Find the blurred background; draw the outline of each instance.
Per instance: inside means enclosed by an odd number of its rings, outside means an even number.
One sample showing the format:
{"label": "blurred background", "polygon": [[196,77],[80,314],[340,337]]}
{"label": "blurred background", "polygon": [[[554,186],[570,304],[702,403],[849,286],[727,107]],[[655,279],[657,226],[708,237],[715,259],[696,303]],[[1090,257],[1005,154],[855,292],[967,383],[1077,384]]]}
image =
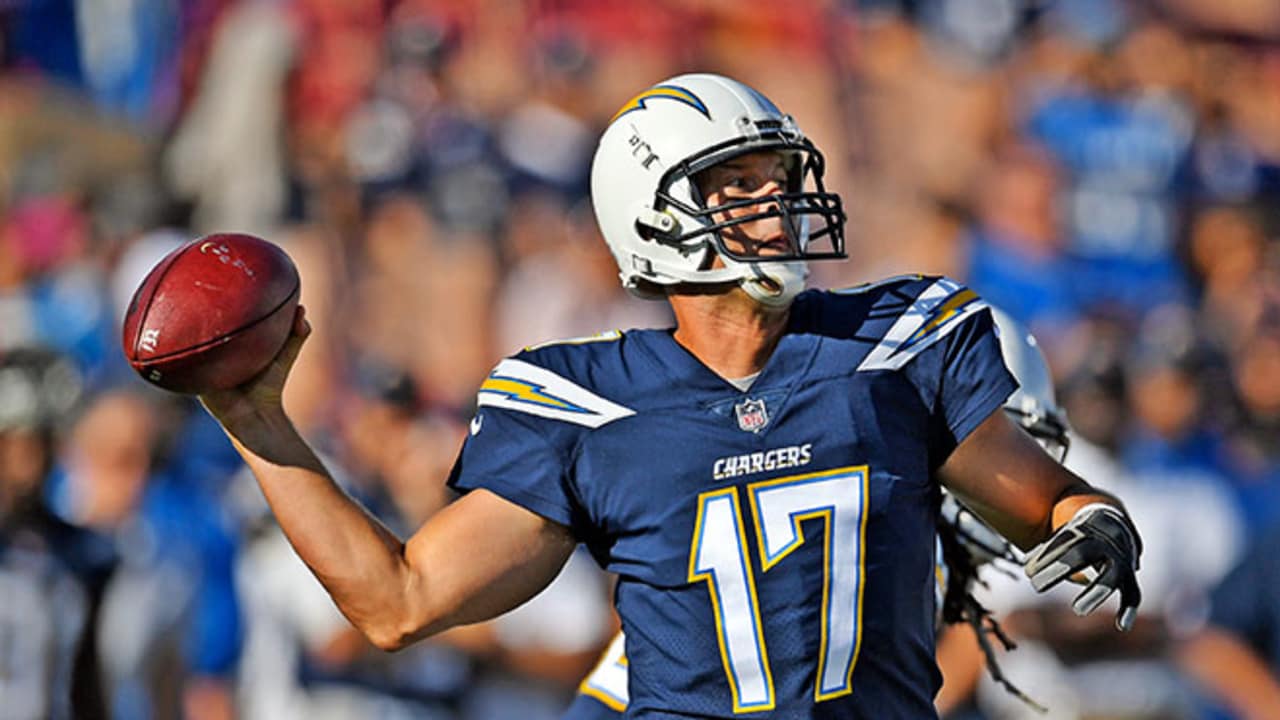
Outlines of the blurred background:
{"label": "blurred background", "polygon": [[[1280,176],[1280,3],[1269,0],[822,0],[803,2],[536,0],[3,0],[0,9],[0,718],[555,718],[614,630],[608,577],[577,557],[547,593],[511,615],[386,656],[351,630],[289,548],[223,435],[191,400],[150,390],[128,370],[118,346],[121,314],[139,280],[166,252],[208,231],[256,232],[284,246],[300,267],[313,334],[285,398],[295,420],[348,490],[404,534],[449,500],[442,483],[460,442],[478,383],[499,358],[538,341],[671,322],[663,305],[628,298],[591,217],[586,180],[596,137],[613,112],[640,89],[683,70],[732,74],[772,96],[828,155],[829,183],[850,204],[849,262],[815,264],[815,284],[835,288],[908,271],[956,276],[1033,329],[1046,350],[1076,434],[1068,465],[1125,497],[1145,537],[1143,622],[1122,638],[1106,618],[1074,619],[1059,596],[1036,597],[996,572],[987,600],[1022,647],[1001,657],[1009,676],[1059,718],[1280,718]],[[970,639],[945,635],[943,709],[954,718],[1038,717],[986,678]]]}

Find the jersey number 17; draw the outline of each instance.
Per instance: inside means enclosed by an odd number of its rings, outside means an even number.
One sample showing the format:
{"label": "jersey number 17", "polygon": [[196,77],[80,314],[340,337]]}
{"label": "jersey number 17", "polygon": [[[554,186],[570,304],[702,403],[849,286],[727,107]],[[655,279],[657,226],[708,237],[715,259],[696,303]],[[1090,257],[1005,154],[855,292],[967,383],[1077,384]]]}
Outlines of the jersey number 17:
{"label": "jersey number 17", "polygon": [[[757,538],[762,577],[806,541],[800,522],[810,519],[823,519],[824,570],[821,639],[814,694],[815,703],[848,694],[861,640],[862,590],[865,576],[864,547],[868,466],[857,466],[755,482],[746,487]],[[734,712],[756,712],[774,709],[776,702],[752,564],[749,557],[743,509],[735,486],[699,494],[696,523],[692,539],[688,574],[689,582],[706,581],[714,612],[720,653],[733,698]]]}

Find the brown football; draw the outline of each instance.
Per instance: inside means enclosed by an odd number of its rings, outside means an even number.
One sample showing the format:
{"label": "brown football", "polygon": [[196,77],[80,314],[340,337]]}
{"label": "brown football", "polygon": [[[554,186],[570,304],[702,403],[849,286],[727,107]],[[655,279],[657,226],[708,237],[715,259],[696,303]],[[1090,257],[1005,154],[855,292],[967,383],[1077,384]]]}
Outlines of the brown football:
{"label": "brown football", "polygon": [[290,333],[300,293],[300,278],[290,257],[276,245],[249,234],[227,233],[200,237],[171,252],[150,271],[135,293],[124,318],[122,342],[125,354],[133,368],[147,381],[173,392],[196,394],[238,386],[261,372],[281,349]]}

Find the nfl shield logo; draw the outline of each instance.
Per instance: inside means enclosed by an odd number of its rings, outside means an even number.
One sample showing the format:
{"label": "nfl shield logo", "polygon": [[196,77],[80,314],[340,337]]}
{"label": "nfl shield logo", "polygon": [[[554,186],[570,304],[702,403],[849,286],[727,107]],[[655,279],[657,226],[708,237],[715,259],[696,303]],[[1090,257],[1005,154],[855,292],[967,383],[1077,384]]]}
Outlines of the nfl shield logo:
{"label": "nfl shield logo", "polygon": [[769,419],[764,400],[757,400],[747,399],[735,405],[735,412],[740,429],[749,432],[758,432],[768,424]]}

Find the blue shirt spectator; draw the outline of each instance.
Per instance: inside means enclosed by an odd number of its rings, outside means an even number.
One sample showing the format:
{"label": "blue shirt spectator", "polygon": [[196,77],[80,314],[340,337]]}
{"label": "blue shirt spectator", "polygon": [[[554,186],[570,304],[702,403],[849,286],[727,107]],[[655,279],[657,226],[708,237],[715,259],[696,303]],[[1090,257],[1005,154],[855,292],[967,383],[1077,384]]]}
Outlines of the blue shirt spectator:
{"label": "blue shirt spectator", "polygon": [[1045,144],[1069,171],[1071,178],[1062,208],[1069,238],[1067,251],[1077,264],[1070,280],[1081,305],[1116,303],[1139,311],[1161,302],[1182,300],[1187,294],[1186,281],[1174,252],[1178,219],[1175,204],[1178,180],[1186,165],[1193,124],[1185,109],[1171,98],[1134,95],[1110,97],[1094,92],[1070,89],[1048,97],[1029,117],[1029,134]]}
{"label": "blue shirt spectator", "polygon": [[1273,675],[1280,678],[1280,553],[1275,552],[1280,545],[1280,525],[1275,525],[1249,548],[1239,564],[1225,578],[1212,595],[1211,624],[1231,633],[1243,641],[1268,663]]}

